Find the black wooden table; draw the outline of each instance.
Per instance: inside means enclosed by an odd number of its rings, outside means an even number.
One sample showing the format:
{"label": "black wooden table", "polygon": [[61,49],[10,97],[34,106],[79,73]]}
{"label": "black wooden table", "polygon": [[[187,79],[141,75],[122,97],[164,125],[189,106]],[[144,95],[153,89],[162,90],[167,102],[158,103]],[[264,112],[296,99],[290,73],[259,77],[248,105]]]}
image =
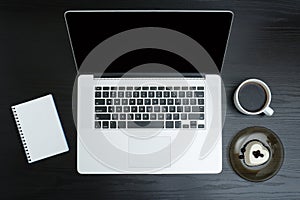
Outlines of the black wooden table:
{"label": "black wooden table", "polygon": [[[77,1],[23,1],[14,0],[8,1],[0,0],[0,114],[1,124],[0,153],[1,157],[0,172],[0,199],[121,199],[172,199],[240,199],[244,198],[255,199],[300,199],[300,160],[299,155],[300,145],[300,2],[283,0],[270,3],[263,1],[182,1],[178,0],[130,1],[119,0],[115,1],[85,0]],[[229,9],[235,12],[233,27],[222,75],[227,91],[227,112],[223,135],[223,173],[216,175],[100,175],[81,176],[76,171],[76,130],[73,122],[71,105],[73,84],[76,73],[63,17],[64,11],[70,9],[118,9]],[[26,160],[10,108],[10,106],[49,93],[53,93],[70,149],[67,153],[29,165]],[[264,126],[273,130],[281,139],[285,148],[285,158],[282,168],[276,176],[266,182],[254,183],[243,180],[233,172],[228,162],[228,145],[233,136],[241,129],[253,125]],[[272,105],[276,113],[272,117],[258,116],[245,116],[237,112],[232,103],[232,95],[235,87],[243,80],[252,77],[260,78],[270,85],[273,95]]]}

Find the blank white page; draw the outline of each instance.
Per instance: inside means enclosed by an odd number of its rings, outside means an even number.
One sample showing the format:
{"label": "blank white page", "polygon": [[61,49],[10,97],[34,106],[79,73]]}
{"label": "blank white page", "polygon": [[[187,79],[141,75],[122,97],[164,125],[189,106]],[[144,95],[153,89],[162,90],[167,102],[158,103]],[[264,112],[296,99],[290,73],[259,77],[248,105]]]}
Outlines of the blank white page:
{"label": "blank white page", "polygon": [[30,163],[61,153],[65,152],[69,150],[64,134],[59,118],[54,102],[52,95],[48,95],[36,99],[13,106],[12,108],[19,131],[20,135],[25,151],[29,163]]}

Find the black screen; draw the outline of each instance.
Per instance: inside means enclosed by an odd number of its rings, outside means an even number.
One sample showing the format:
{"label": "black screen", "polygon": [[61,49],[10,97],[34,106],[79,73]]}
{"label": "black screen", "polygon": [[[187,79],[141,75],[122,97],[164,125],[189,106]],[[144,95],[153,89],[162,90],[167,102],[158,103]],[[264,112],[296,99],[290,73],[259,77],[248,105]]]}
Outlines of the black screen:
{"label": "black screen", "polygon": [[[104,40],[116,34],[129,29],[144,27],[160,27],[172,29],[188,35],[205,48],[212,58],[220,71],[222,66],[232,19],[232,12],[197,12],[178,12],[174,11],[162,12],[144,12],[140,11],[130,12],[125,11],[117,12],[80,12],[72,11],[66,13],[66,18],[77,67],[79,68],[85,58],[94,47]],[[151,57],[155,58],[153,62],[158,60],[155,56],[163,58],[160,63],[167,64],[182,73],[192,73],[194,69],[185,59],[181,58],[174,59],[175,55],[167,52],[148,50],[136,51],[138,60],[143,60],[143,57],[147,58]],[[128,65],[133,61],[133,52],[127,57],[123,55],[121,61],[116,60],[113,64],[123,62],[123,66]],[[106,72],[116,73],[117,72],[122,73],[126,72],[127,68],[119,68],[109,67]],[[145,59],[145,62],[152,62],[151,59]],[[141,64],[141,61],[134,62]],[[165,53],[162,57],[161,53]]]}

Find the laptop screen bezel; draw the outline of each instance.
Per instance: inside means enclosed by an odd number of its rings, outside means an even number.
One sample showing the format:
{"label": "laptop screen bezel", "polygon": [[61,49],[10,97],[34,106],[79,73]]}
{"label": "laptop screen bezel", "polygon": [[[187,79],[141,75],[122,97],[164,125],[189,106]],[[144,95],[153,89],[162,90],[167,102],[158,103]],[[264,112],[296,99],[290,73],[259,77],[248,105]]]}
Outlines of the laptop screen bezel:
{"label": "laptop screen bezel", "polygon": [[[201,12],[218,13],[226,13],[230,15],[231,15],[230,22],[230,26],[229,26],[227,39],[223,55],[222,62],[220,66],[217,66],[221,74],[223,67],[228,45],[231,32],[234,15],[233,11],[227,10],[69,10],[64,13],[64,17],[70,44],[76,69],[76,70],[79,74],[79,67],[76,58],[72,42],[72,40],[68,24],[69,19],[68,18],[68,14],[71,13],[87,13],[96,12],[103,13],[110,12],[108,13],[116,12],[120,13],[141,12],[148,12],[146,13],[155,12],[179,12],[177,13],[186,12],[191,12],[198,13],[196,12],[203,13]],[[112,76],[119,76],[120,73],[116,72],[117,73],[111,73],[107,74],[107,77]],[[192,73],[187,73],[185,75],[189,76],[193,76],[196,74]],[[149,77],[152,77],[152,74],[149,74]],[[173,76],[173,73],[168,75]]]}

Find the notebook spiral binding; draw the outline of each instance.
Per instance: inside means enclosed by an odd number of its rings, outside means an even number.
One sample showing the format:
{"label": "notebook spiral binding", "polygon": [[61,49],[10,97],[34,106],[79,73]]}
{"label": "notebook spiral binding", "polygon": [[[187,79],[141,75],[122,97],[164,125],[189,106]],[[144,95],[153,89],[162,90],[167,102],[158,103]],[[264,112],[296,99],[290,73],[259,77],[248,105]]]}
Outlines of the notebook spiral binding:
{"label": "notebook spiral binding", "polygon": [[31,159],[28,147],[27,146],[26,142],[22,129],[17,113],[15,107],[12,107],[13,114],[15,119],[16,123],[21,139],[25,152],[27,159],[30,164],[31,160]]}

